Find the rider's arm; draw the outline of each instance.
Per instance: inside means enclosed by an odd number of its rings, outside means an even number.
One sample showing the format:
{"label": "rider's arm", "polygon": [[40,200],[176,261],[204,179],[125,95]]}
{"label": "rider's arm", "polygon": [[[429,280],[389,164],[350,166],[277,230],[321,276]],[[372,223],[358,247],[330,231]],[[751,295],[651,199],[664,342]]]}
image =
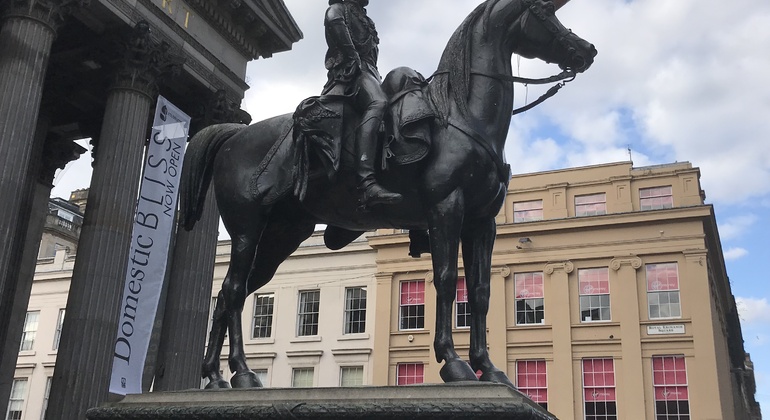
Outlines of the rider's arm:
{"label": "rider's arm", "polygon": [[344,7],[340,2],[329,7],[326,14],[325,20],[325,24],[327,31],[327,43],[331,49],[332,45],[337,48],[344,54],[346,58],[355,62],[358,67],[360,67],[360,58],[354,44],[344,16]]}

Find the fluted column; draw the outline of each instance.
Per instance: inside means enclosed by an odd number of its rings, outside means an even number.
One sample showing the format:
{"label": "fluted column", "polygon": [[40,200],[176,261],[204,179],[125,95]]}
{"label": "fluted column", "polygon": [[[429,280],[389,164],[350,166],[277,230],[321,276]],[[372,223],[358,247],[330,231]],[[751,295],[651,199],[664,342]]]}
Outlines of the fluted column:
{"label": "fluted column", "polygon": [[179,226],[176,238],[167,295],[154,387],[156,391],[182,390],[199,387],[201,378],[201,365],[204,352],[212,291],[213,274],[218,235],[219,214],[214,197],[214,189],[210,188],[206,198],[202,216],[192,231],[187,231]]}
{"label": "fluted column", "polygon": [[[30,178],[31,162],[33,157],[34,139],[45,75],[51,48],[57,29],[74,9],[83,5],[83,1],[59,0],[12,0],[7,2],[6,13],[0,22],[0,198],[0,261],[0,344],[0,366],[15,365],[18,349],[11,345],[15,340],[10,334],[19,329],[19,317],[12,317],[17,291],[17,287],[32,200],[32,191],[34,180]],[[5,405],[8,395],[4,391],[12,379],[13,370],[0,369],[0,399]]]}
{"label": "fluted column", "polygon": [[122,58],[107,99],[102,129],[98,139],[99,147],[89,192],[89,200],[82,229],[67,305],[67,316],[64,323],[47,413],[47,419],[82,420],[88,408],[97,406],[107,400],[116,331],[131,239],[132,227],[142,161],[151,107],[157,92],[157,79],[162,72],[161,65],[167,46],[161,47],[152,40],[148,24],[141,22],[123,44]]}

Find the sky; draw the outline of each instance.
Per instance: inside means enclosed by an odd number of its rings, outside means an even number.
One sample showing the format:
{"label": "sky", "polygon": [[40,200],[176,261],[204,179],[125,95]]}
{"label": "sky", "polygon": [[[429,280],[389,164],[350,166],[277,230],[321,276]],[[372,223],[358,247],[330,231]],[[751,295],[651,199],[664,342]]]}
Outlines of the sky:
{"label": "sky", "polygon": [[[761,261],[770,261],[770,220],[770,139],[770,88],[764,76],[770,68],[770,2],[764,0],[619,0],[573,0],[556,13],[564,25],[595,45],[599,53],[592,67],[543,104],[512,119],[506,146],[506,157],[515,174],[632,160],[635,167],[686,161],[699,168],[707,203],[714,206],[728,272],[740,313],[746,350],[754,361],[758,388],[756,396],[766,411],[770,410],[770,277],[767,270],[758,268]],[[248,90],[242,106],[256,121],[294,110],[301,99],[318,94],[325,81],[323,19],[326,0],[283,0],[305,36],[292,50],[249,63],[247,74]],[[379,67],[383,75],[392,68],[407,65],[429,76],[435,69],[447,39],[480,0],[372,0],[368,9],[377,26],[381,38]],[[53,196],[68,197],[71,190],[89,186],[88,157],[83,157],[59,174]],[[527,77],[543,77],[560,72],[556,66],[513,56],[514,73]],[[516,86],[516,106],[536,99],[544,88]]]}

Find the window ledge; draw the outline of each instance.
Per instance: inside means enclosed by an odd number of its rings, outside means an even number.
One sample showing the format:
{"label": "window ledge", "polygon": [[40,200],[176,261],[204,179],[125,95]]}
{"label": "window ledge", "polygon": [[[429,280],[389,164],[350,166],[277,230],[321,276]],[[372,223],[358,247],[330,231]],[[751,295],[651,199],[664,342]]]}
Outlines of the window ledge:
{"label": "window ledge", "polygon": [[18,357],[28,357],[37,355],[35,350],[25,350],[23,351],[19,351],[18,353]]}
{"label": "window ledge", "polygon": [[509,329],[530,329],[551,328],[552,326],[553,325],[544,322],[544,323],[519,324],[515,324]]}
{"label": "window ledge", "polygon": [[620,326],[620,322],[614,321],[600,321],[596,320],[598,321],[582,321],[578,324],[572,324],[572,327],[584,327],[607,326]]}
{"label": "window ledge", "polygon": [[402,335],[421,334],[429,334],[430,332],[429,330],[423,329],[415,329],[411,330],[399,330],[391,333],[394,335]]}
{"label": "window ledge", "polygon": [[290,343],[296,343],[315,342],[321,342],[323,337],[319,336],[302,336],[300,337],[295,337],[292,341],[291,339]]}
{"label": "window ledge", "polygon": [[275,342],[275,338],[270,337],[272,338],[253,338],[246,343],[247,344],[261,345],[274,344]]}
{"label": "window ledge", "polygon": [[371,336],[367,333],[361,333],[359,334],[350,334],[344,335],[338,338],[337,341],[350,341],[365,340],[369,340]]}

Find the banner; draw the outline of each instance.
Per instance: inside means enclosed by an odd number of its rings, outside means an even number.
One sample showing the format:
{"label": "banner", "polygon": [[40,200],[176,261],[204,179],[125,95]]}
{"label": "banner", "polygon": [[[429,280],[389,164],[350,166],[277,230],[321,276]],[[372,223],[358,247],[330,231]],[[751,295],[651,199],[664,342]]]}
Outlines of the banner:
{"label": "banner", "polygon": [[110,392],[121,395],[142,393],[142,375],[166,270],[171,236],[174,226],[178,192],[186,141],[189,129],[190,118],[164,98],[159,96],[142,178],[133,231],[123,296],[121,302],[117,336],[114,347]]}

